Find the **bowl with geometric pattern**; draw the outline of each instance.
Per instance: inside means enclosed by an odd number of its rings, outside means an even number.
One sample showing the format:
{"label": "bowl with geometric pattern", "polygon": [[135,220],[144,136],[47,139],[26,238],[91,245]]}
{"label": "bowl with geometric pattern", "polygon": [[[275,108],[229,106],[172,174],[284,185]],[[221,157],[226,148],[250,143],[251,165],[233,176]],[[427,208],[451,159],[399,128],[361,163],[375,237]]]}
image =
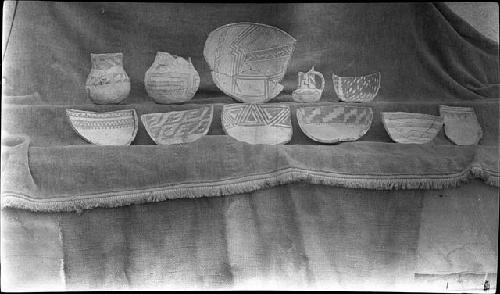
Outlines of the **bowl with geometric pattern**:
{"label": "bowl with geometric pattern", "polygon": [[371,108],[367,107],[344,105],[329,105],[325,106],[309,106],[297,108],[296,112],[298,123],[303,132],[310,138],[316,141],[324,143],[336,143],[342,141],[355,141],[362,137],[369,129],[371,125],[373,117],[373,112]]}

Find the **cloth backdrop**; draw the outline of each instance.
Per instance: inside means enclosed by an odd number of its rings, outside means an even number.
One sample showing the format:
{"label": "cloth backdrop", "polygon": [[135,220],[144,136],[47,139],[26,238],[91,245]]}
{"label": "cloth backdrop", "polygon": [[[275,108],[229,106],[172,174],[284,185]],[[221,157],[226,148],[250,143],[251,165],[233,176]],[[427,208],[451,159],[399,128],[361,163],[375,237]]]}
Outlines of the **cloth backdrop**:
{"label": "cloth backdrop", "polygon": [[[7,2],[6,19],[12,19],[12,25],[4,25],[5,51],[2,62],[2,285],[10,290],[49,290],[213,288],[318,288],[364,290],[481,290],[485,278],[496,288],[498,250],[499,120],[499,46],[479,33],[442,4],[418,3],[224,4],[19,2]],[[216,88],[202,54],[207,34],[223,24],[242,21],[263,23],[281,28],[298,40],[283,82],[285,90],[270,103],[281,102],[290,105],[293,114],[298,104],[291,102],[291,92],[296,88],[297,72],[314,68],[325,75],[326,87],[319,105],[338,103],[330,75],[357,76],[379,71],[382,77],[380,93],[370,105],[375,114],[371,128],[360,141],[331,145],[315,143],[303,134],[292,116],[293,135],[290,144],[278,146],[250,145],[230,139],[221,129],[220,112],[223,104],[236,102]],[[140,121],[138,134],[131,146],[96,146],[88,144],[73,131],[64,114],[67,107],[100,112],[135,108],[139,114],[189,109],[212,103],[216,111],[208,135],[193,144],[156,147]],[[484,134],[478,146],[455,146],[445,137],[443,129],[429,145],[406,145],[393,143],[383,128],[380,114],[384,111],[406,111],[438,115],[439,104],[474,107]],[[202,78],[196,97],[184,104],[158,106],[147,95],[142,81],[158,50],[190,58]],[[93,106],[83,86],[90,71],[90,53],[122,52],[132,88],[129,97],[119,105]]]}

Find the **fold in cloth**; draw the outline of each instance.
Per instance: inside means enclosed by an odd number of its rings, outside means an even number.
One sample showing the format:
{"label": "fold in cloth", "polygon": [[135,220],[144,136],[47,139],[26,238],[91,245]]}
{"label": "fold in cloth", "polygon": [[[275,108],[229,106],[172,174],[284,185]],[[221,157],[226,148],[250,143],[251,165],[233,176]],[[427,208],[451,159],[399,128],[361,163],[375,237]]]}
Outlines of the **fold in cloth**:
{"label": "fold in cloth", "polygon": [[168,146],[97,146],[87,145],[43,148],[39,147],[29,147],[29,139],[24,138],[15,146],[8,147],[4,171],[2,175],[2,207],[12,207],[40,211],[75,211],[97,207],[112,207],[177,198],[191,198],[230,195],[253,191],[282,184],[303,182],[344,187],[386,190],[397,189],[440,189],[454,187],[474,177],[483,179],[487,184],[499,186],[498,146],[467,146],[425,145],[369,142],[353,142],[330,146],[251,145],[237,141],[227,136],[206,136],[194,143]]}

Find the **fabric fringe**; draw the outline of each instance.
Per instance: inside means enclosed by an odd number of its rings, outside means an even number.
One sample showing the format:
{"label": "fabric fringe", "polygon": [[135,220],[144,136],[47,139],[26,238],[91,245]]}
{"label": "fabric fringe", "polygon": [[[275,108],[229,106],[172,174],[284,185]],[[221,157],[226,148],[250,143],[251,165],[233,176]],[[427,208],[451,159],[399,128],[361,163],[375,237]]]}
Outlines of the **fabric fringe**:
{"label": "fabric fringe", "polygon": [[171,199],[225,196],[252,192],[281,185],[302,182],[312,184],[318,184],[357,189],[388,190],[404,190],[419,189],[423,190],[455,188],[475,177],[481,178],[488,184],[499,187],[499,177],[478,167],[473,167],[463,172],[449,175],[439,175],[422,177],[408,176],[358,176],[320,172],[290,168],[270,174],[259,175],[242,178],[192,184],[179,184],[158,188],[87,195],[74,196],[63,199],[59,198],[55,199],[37,200],[29,196],[12,193],[3,193],[2,198],[2,208],[9,207],[29,210],[39,212],[81,212],[86,209],[100,208],[110,208],[129,205],[163,201]]}

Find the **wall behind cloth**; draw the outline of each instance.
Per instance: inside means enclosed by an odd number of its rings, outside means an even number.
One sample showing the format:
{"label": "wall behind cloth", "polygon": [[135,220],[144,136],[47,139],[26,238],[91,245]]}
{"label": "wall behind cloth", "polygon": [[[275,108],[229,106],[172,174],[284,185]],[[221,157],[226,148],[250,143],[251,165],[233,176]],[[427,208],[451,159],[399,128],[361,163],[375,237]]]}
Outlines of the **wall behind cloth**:
{"label": "wall behind cloth", "polygon": [[289,95],[296,87],[297,71],[307,71],[313,65],[326,76],[327,84],[323,97],[323,101],[338,101],[331,79],[331,73],[346,76],[364,75],[379,70],[383,76],[377,101],[468,100],[499,97],[498,44],[482,35],[442,3],[346,3],[231,4],[128,3],[27,2],[18,1],[3,62],[4,95],[23,95],[39,92],[44,103],[69,105],[91,103],[85,90],[85,81],[90,69],[90,53],[124,52],[124,67],[131,79],[132,91],[125,103],[149,102],[143,84],[144,74],[153,61],[157,50],[191,58],[201,77],[200,89],[195,99],[224,95],[213,83],[208,66],[202,55],[205,40],[211,31],[224,24],[243,21],[264,23],[284,29],[298,40],[283,83],[285,87],[282,95]]}

